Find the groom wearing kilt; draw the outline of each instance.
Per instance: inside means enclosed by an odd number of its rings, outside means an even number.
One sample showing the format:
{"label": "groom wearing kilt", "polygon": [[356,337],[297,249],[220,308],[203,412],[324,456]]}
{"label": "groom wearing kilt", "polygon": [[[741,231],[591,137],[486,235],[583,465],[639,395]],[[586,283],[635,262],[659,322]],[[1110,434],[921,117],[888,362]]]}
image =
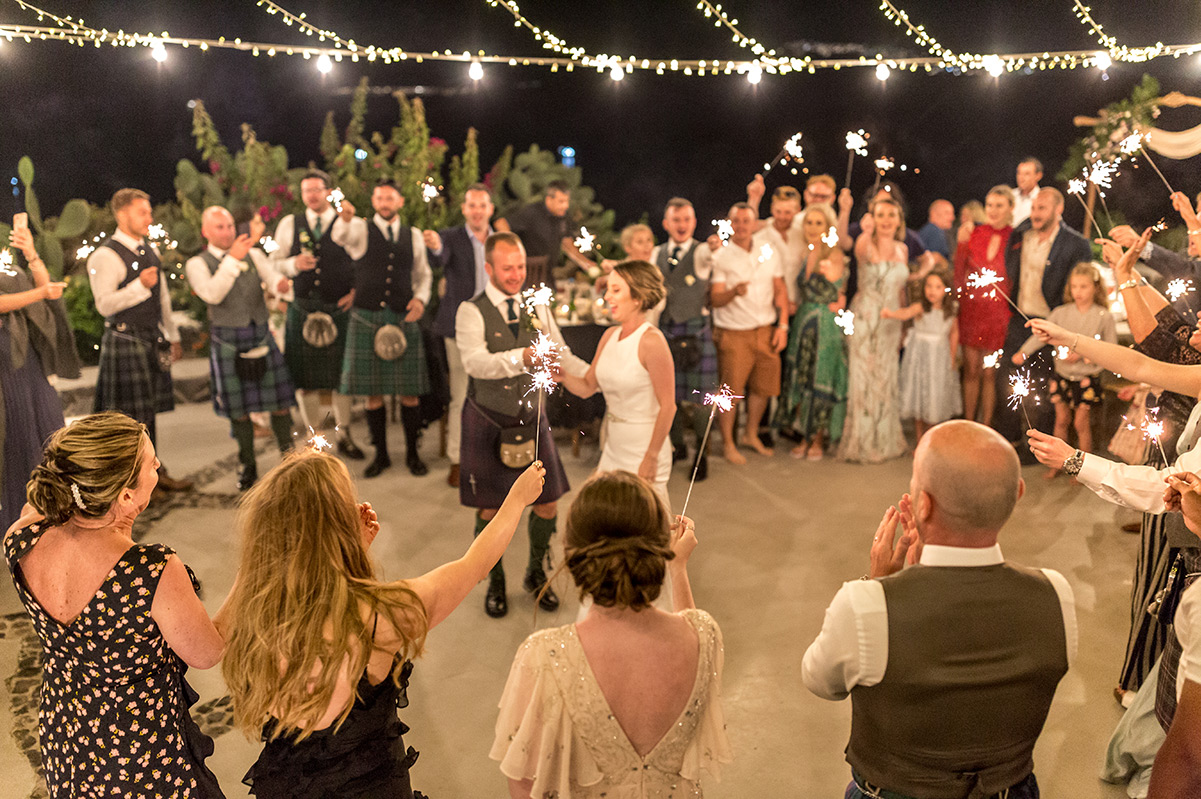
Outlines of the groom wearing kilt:
{"label": "groom wearing kilt", "polygon": [[[520,239],[510,231],[490,234],[485,243],[485,267],[489,280],[483,292],[459,306],[456,316],[456,342],[469,382],[462,418],[460,502],[477,510],[474,534],[478,535],[498,511],[508,491],[529,461],[540,458],[546,470],[544,490],[533,506],[529,521],[530,548],[524,583],[525,590],[537,593],[547,584],[546,571],[550,540],[557,527],[557,499],[570,489],[554,443],[546,412],[538,413],[538,398],[531,393],[532,379],[526,370],[532,363],[532,344],[544,329],[559,348],[561,370],[582,377],[589,365],[570,353],[548,307],[542,306],[535,317],[521,306],[521,291],[526,279],[526,254]],[[499,560],[491,572],[485,603],[486,614],[496,618],[508,613],[503,564]],[[547,586],[538,605],[548,612],[558,608],[558,596]],[[502,459],[502,444],[511,462]],[[512,457],[524,448],[525,458]]]}
{"label": "groom wearing kilt", "polygon": [[387,445],[385,396],[401,395],[401,416],[406,442],[406,465],[414,476],[424,476],[429,470],[417,452],[421,430],[420,397],[431,389],[421,327],[417,324],[430,298],[432,275],[421,231],[402,224],[398,214],[405,201],[394,180],[380,180],[372,192],[373,219],[367,224],[353,229],[347,240],[346,250],[354,259],[354,303],[351,310],[339,391],[346,396],[366,396],[366,416],[375,456],[363,475],[372,478],[391,466]]}
{"label": "groom wearing kilt", "polygon": [[237,236],[233,216],[221,206],[210,206],[202,214],[201,233],[209,245],[185,264],[186,275],[193,292],[208,304],[210,327],[210,373],[215,413],[230,419],[231,433],[238,445],[239,465],[237,486],[240,491],[248,490],[258,478],[251,412],[270,412],[271,426],[281,453],[292,449],[292,420],[290,408],[296,404],[292,382],[282,355],[269,328],[263,286],[274,286],[280,279],[263,252],[251,246],[263,236],[264,226],[257,214],[251,222],[249,235]]}
{"label": "groom wearing kilt", "polygon": [[[110,410],[122,412],[143,424],[156,448],[156,414],[175,409],[170,365],[182,356],[178,330],[172,318],[169,292],[156,248],[145,240],[153,219],[149,195],[139,190],[126,188],[114,193],[110,205],[117,223],[117,231],[88,258],[87,271],[96,309],[105,318],[94,406],[96,412]],[[171,479],[160,465],[158,487],[170,491],[191,489],[192,481]]]}
{"label": "groom wearing kilt", "polygon": [[[353,259],[344,248],[355,227],[365,226],[364,220],[356,218],[351,203],[343,201],[337,212],[328,198],[332,187],[327,173],[312,169],[300,180],[301,198],[306,210],[281,218],[274,235],[278,248],[274,254],[278,271],[293,280],[294,301],[289,304],[285,326],[285,359],[297,390],[296,394],[304,424],[317,431],[321,425],[319,393],[337,391],[340,382],[350,308],[353,301]],[[338,451],[351,459],[365,458],[350,436],[351,398],[334,392],[332,400]]]}

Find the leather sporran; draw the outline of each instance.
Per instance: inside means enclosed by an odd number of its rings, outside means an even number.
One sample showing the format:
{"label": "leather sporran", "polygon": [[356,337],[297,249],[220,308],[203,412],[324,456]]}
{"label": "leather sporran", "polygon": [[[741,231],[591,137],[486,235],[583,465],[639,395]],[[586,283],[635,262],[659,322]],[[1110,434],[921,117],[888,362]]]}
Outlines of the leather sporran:
{"label": "leather sporran", "polygon": [[244,383],[256,383],[262,380],[267,370],[269,348],[265,345],[260,345],[238,355],[234,363],[236,376]]}
{"label": "leather sporran", "polygon": [[407,349],[407,338],[399,326],[392,324],[386,324],[379,327],[374,336],[373,343],[374,352],[377,357],[385,361],[392,361],[401,357]]}
{"label": "leather sporran", "polygon": [[500,432],[499,455],[502,462],[507,468],[521,469],[530,465],[536,458],[536,439],[527,426],[518,427],[502,428]]}
{"label": "leather sporran", "polygon": [[159,337],[153,345],[156,358],[156,362],[160,371],[164,373],[170,373],[172,364],[171,348],[171,344],[163,338]]}
{"label": "leather sporran", "polygon": [[324,348],[330,346],[336,340],[338,331],[333,319],[329,314],[321,311],[315,311],[307,314],[302,327],[302,337],[309,346],[316,348]]}

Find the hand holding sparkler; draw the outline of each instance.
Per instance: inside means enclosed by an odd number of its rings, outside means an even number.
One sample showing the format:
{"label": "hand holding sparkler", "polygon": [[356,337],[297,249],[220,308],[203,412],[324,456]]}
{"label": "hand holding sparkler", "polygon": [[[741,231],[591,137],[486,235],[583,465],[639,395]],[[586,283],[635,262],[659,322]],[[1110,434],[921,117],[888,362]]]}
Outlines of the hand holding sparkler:
{"label": "hand holding sparkler", "polygon": [[847,131],[845,138],[845,145],[848,152],[848,163],[846,177],[844,183],[844,187],[850,186],[854,160],[856,154],[863,156],[868,154],[866,149],[867,141],[870,137],[862,128],[857,131]]}
{"label": "hand holding sparkler", "polygon": [[1170,511],[1178,511],[1183,513],[1186,526],[1196,534],[1201,527],[1201,477],[1191,472],[1179,472],[1165,477],[1168,487],[1165,491],[1163,498],[1166,509]]}
{"label": "hand holding sparkler", "polygon": [[1056,470],[1062,469],[1065,461],[1075,453],[1075,449],[1059,438],[1042,432],[1030,427],[1026,432],[1029,448],[1039,462],[1044,465]]}

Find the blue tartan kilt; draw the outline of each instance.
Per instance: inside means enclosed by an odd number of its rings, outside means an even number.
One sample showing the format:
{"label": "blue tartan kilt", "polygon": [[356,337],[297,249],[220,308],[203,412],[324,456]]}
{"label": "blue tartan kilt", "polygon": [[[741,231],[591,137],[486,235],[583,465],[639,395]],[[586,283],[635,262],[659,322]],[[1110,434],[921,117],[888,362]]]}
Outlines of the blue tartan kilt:
{"label": "blue tartan kilt", "polygon": [[[460,455],[460,499],[463,506],[498,510],[522,470],[508,467],[499,459],[500,429],[534,424],[534,412],[527,413],[528,418],[512,417],[482,408],[472,399],[468,398],[463,407]],[[571,489],[555,445],[547,415],[544,409],[541,417],[537,456],[543,463],[546,472],[543,492],[533,504],[543,504],[555,501]]]}
{"label": "blue tartan kilt", "polygon": [[717,354],[712,335],[711,319],[707,316],[693,318],[683,323],[662,321],[660,328],[669,343],[674,339],[687,336],[700,338],[701,346],[701,356],[698,364],[695,368],[685,371],[676,363],[675,375],[676,385],[675,397],[676,402],[691,402],[699,405],[703,394],[716,391],[719,379]]}
{"label": "blue tartan kilt", "polygon": [[[295,388],[303,390],[337,390],[340,381],[349,317],[349,313],[341,310],[333,303],[325,303],[318,300],[297,300],[289,305],[286,317],[284,357]],[[303,338],[302,331],[306,316],[313,311],[322,311],[331,315],[337,330],[335,341],[327,347],[317,348],[310,346]]]}
{"label": "blue tartan kilt", "polygon": [[[270,412],[286,410],[296,405],[295,393],[290,374],[274,338],[266,324],[252,324],[245,327],[228,327],[216,326],[211,329],[210,354],[210,369],[213,407],[218,415],[233,419],[243,419],[253,412]],[[263,345],[267,346],[269,352],[264,356],[266,369],[262,377],[255,382],[245,382],[237,373],[236,366],[239,354]]]}
{"label": "blue tartan kilt", "polygon": [[121,412],[144,424],[153,422],[156,413],[171,411],[174,407],[173,383],[170,372],[161,370],[158,361],[158,350],[163,337],[157,329],[135,330],[131,328],[123,331],[106,326],[101,342],[101,350],[94,406],[94,412],[111,410]]}
{"label": "blue tartan kilt", "polygon": [[[389,308],[370,310],[355,308],[350,312],[339,392],[351,396],[422,396],[430,392],[430,380],[422,332],[417,322],[405,322],[401,315]],[[407,345],[403,355],[389,362],[375,355],[374,338],[378,328],[388,324],[398,325],[404,334]]]}

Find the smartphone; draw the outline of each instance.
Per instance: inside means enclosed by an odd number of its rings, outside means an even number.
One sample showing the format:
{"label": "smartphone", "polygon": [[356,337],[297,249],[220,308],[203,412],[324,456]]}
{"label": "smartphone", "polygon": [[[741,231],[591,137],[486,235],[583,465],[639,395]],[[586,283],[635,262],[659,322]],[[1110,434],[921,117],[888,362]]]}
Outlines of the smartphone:
{"label": "smartphone", "polygon": [[28,214],[24,212],[14,214],[13,220],[13,230],[28,230]]}

